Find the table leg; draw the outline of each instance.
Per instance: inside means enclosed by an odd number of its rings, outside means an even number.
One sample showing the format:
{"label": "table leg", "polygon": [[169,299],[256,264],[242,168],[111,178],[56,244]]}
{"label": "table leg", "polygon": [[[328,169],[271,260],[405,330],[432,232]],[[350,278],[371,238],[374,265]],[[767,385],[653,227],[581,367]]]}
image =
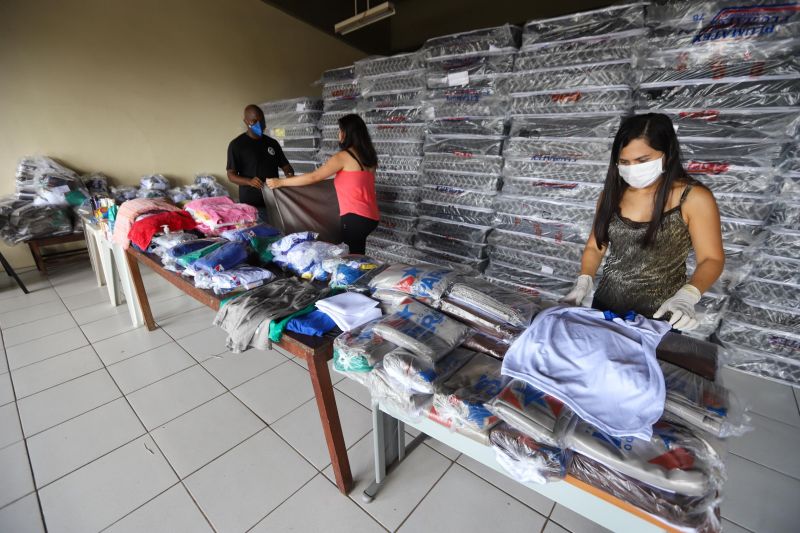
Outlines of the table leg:
{"label": "table leg", "polygon": [[137,299],[141,308],[142,315],[146,326],[149,331],[156,330],[156,325],[152,315],[151,309],[142,278],[138,262],[131,254],[125,252],[125,256],[130,273],[131,282],[134,288]]}
{"label": "table leg", "polygon": [[132,323],[135,327],[140,327],[143,323],[142,312],[132,284],[132,278],[126,257],[125,251],[117,244],[108,243],[107,245],[111,249],[115,265],[115,269],[119,276],[120,283],[125,297]]}
{"label": "table leg", "polygon": [[86,243],[91,265],[95,275],[98,286],[103,286],[105,282],[103,267],[100,262],[99,247],[96,237],[95,238],[96,231],[92,229],[87,221],[84,221],[84,236]]}
{"label": "table leg", "polygon": [[29,294],[29,291],[14,269],[12,267],[0,251],[0,263],[3,267],[7,274],[13,278],[21,289],[25,294]]}
{"label": "table leg", "polygon": [[28,244],[37,268],[37,270],[45,274],[47,273],[44,261],[41,254],[41,250],[39,244],[31,240]]}
{"label": "table leg", "polygon": [[337,486],[342,493],[346,494],[351,490],[353,481],[342,430],[327,362],[327,355],[318,354],[307,359],[310,374],[322,425],[333,468]]}

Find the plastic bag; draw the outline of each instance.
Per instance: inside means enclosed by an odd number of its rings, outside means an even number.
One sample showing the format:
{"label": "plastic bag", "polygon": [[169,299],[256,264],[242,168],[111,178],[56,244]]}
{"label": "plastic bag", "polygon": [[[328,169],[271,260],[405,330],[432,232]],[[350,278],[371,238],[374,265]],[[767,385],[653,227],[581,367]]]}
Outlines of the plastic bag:
{"label": "plastic bag", "polygon": [[578,40],[643,28],[645,23],[645,2],[638,2],[630,4],[615,6],[546,19],[528,21],[524,28],[523,39],[523,46],[528,47],[552,42]]}
{"label": "plastic bag", "polygon": [[542,392],[521,380],[513,379],[500,393],[486,405],[499,419],[525,434],[530,436],[538,442],[554,447],[560,447],[560,432],[566,427],[571,411],[558,400]]}
{"label": "plastic bag", "polygon": [[157,235],[152,238],[150,248],[152,248],[152,252],[161,257],[165,256],[169,250],[183,243],[196,240],[197,236],[191,233],[187,233],[182,231],[180,232],[170,233],[161,235]]}
{"label": "plastic bag", "polygon": [[252,226],[239,229],[235,229],[227,230],[221,233],[221,237],[228,240],[236,242],[248,242],[252,237],[267,238],[275,237],[281,234],[278,230],[266,224],[258,224]]}
{"label": "plastic bag", "polygon": [[388,57],[371,57],[354,62],[354,72],[358,77],[377,76],[387,74],[394,74],[417,69],[424,66],[424,62],[422,56],[418,52],[399,54]]}
{"label": "plastic bag", "polygon": [[324,260],[322,264],[323,269],[330,274],[330,280],[329,284],[331,288],[350,288],[364,275],[380,266],[378,262],[366,256],[345,256]]}
{"label": "plastic bag", "polygon": [[410,418],[414,419],[420,417],[431,406],[432,396],[425,394],[419,394],[412,390],[405,388],[403,384],[398,382],[386,372],[382,362],[378,362],[375,367],[366,377],[365,383],[369,390],[373,403],[378,403],[389,406],[403,413]]}
{"label": "plastic bag", "polygon": [[518,293],[501,289],[479,278],[473,278],[461,277],[451,288],[447,295],[448,300],[465,306],[476,311],[486,317],[519,328],[526,328],[530,323],[531,319],[538,308],[537,302]]}
{"label": "plastic bag", "polygon": [[209,272],[216,272],[230,269],[244,262],[247,258],[248,254],[246,245],[244,243],[226,242],[209,253],[197,259],[193,264],[194,270]]}
{"label": "plastic bag", "polygon": [[248,290],[262,285],[275,279],[275,275],[268,270],[258,267],[246,265],[239,265],[230,269],[224,271],[214,272],[211,277],[211,286],[216,294],[227,294],[235,291]]}
{"label": "plastic bag", "polygon": [[563,479],[566,475],[568,465],[571,459],[571,452],[537,442],[534,438],[506,424],[502,423],[492,428],[489,438],[496,455],[497,462],[517,481],[523,483],[535,483],[542,484]]}
{"label": "plastic bag", "polygon": [[318,234],[314,232],[297,232],[286,236],[275,242],[272,246],[272,251],[275,256],[284,255],[293,247],[299,243],[318,239]]}
{"label": "plastic bag", "polygon": [[405,389],[412,391],[416,394],[423,394],[430,395],[434,394],[436,385],[448,379],[474,356],[475,352],[461,348],[457,348],[449,354],[434,364],[428,359],[420,357],[409,351],[399,347],[385,355],[382,364],[384,372]]}
{"label": "plastic bag", "polygon": [[469,332],[467,327],[447,317],[443,314],[425,305],[410,299],[402,305],[402,309],[391,315],[382,318],[374,327],[376,333],[388,341],[434,363],[438,361],[455,349],[462,342]]}
{"label": "plastic bag", "polygon": [[434,253],[447,253],[462,257],[479,260],[484,259],[488,257],[488,245],[458,240],[451,237],[440,236],[419,231],[416,235],[415,247],[424,250]]}
{"label": "plastic bag", "polygon": [[426,59],[463,55],[479,54],[489,51],[495,51],[518,48],[521,32],[519,27],[506,24],[506,25],[431,38],[426,41],[421,50]]}
{"label": "plastic bag", "polygon": [[494,224],[495,217],[493,209],[450,204],[441,202],[421,201],[417,207],[417,211],[420,217],[424,216],[442,219],[454,222],[463,223],[481,226],[490,226]]}
{"label": "plastic bag", "polygon": [[498,360],[483,354],[476,354],[470,361],[448,380],[435,392],[433,405],[440,417],[451,422],[455,427],[467,427],[484,434],[488,436],[489,429],[497,423],[499,419],[489,411],[485,404],[498,395],[509,381],[507,377],[501,375],[501,364]]}
{"label": "plastic bag", "polygon": [[427,86],[432,89],[448,87],[456,85],[465,85],[474,83],[475,78],[484,77],[496,74],[511,73],[514,67],[515,51],[504,51],[472,55],[463,55],[429,60],[427,70]]}
{"label": "plastic bag", "polygon": [[120,204],[124,202],[138,197],[138,187],[132,186],[121,186],[117,187],[111,186],[111,194],[114,198],[117,204]]}
{"label": "plastic bag", "polygon": [[271,116],[292,113],[300,113],[313,110],[322,110],[322,100],[316,98],[304,97],[269,101],[259,105],[265,116]]}
{"label": "plastic bag", "polygon": [[751,429],[748,425],[749,418],[733,393],[720,385],[683,369],[662,361],[660,365],[664,375],[667,393],[664,414],[665,418],[706,432],[718,438],[724,438],[741,435]]}
{"label": "plastic bag", "polygon": [[435,267],[417,266],[412,266],[405,264],[394,264],[370,280],[369,286],[374,290],[379,289],[391,289],[400,291],[416,297],[440,299],[448,288],[454,276],[452,271]]}
{"label": "plastic bag", "polygon": [[506,123],[507,121],[505,116],[498,116],[496,117],[467,117],[441,118],[430,121],[426,125],[428,133],[437,135],[448,134],[494,136],[498,135],[503,136],[506,132]]}
{"label": "plastic bag", "polygon": [[333,347],[333,365],[335,370],[365,385],[367,375],[380,360],[388,353],[398,347],[385,340],[374,331],[375,321],[351,331],[343,333],[334,340]]}
{"label": "plastic bag", "polygon": [[31,202],[21,201],[15,201],[6,203],[7,223],[2,229],[5,240],[11,244],[15,244],[38,238],[72,234],[74,227],[71,212],[67,208],[51,205],[35,205]]}
{"label": "plastic bag", "polygon": [[157,174],[152,175],[147,175],[142,177],[140,181],[140,189],[146,189],[166,191],[169,187],[169,182],[163,175]]}
{"label": "plastic bag", "polygon": [[511,345],[510,341],[503,339],[478,331],[466,338],[462,345],[466,348],[502,360],[507,352]]}
{"label": "plastic bag", "polygon": [[418,232],[454,238],[462,241],[479,244],[485,243],[488,233],[492,230],[492,226],[483,226],[471,224],[458,223],[443,219],[432,217],[419,217],[416,228]]}

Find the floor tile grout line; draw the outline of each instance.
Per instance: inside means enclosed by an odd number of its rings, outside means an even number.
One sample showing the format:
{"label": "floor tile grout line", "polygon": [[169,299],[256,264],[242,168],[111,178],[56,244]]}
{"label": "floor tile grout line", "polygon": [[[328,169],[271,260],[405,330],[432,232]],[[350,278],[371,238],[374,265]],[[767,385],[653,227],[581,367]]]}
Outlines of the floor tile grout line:
{"label": "floor tile grout line", "polygon": [[800,481],[800,475],[796,476],[776,469],[772,467],[761,463],[754,459],[746,457],[738,453],[732,452],[734,451],[729,451],[730,454],[762,467],[776,473],[780,474],[785,477],[796,481]]}
{"label": "floor tile grout line", "polygon": [[[70,349],[64,352],[49,356],[38,361],[31,362],[13,369],[9,369],[9,373],[17,371],[42,362],[50,360],[54,358],[88,346],[92,346],[93,345],[87,341],[87,344]],[[64,331],[56,333],[52,335],[64,334]],[[50,335],[37,339],[38,340],[44,339]]]}
{"label": "floor tile grout line", "polygon": [[[5,349],[17,347],[28,343],[33,342],[45,337],[61,333],[70,329],[73,327],[76,327],[80,328],[75,321],[73,316],[68,312],[64,313],[65,314],[69,314],[70,319],[75,323],[63,329],[49,333],[49,334],[25,340],[25,341],[16,343],[11,345],[5,344],[4,340]],[[47,317],[40,320],[47,320],[55,317]],[[24,325],[30,325],[30,323]]]}
{"label": "floor tile grout line", "polygon": [[[64,310],[57,313],[50,314],[44,315],[46,316],[37,315],[37,317],[30,320],[9,326],[0,326],[0,329],[8,329],[29,324],[38,320],[42,320],[56,316],[70,311],[64,306]],[[27,308],[18,309],[2,313],[3,314],[8,314],[17,313],[22,310],[28,309],[42,305],[50,305],[58,302],[52,301],[54,302],[44,302],[40,304],[36,304]]]}
{"label": "floor tile grout line", "polygon": [[[29,398],[57,387],[76,380],[103,369],[101,366],[78,376],[73,377],[51,386],[42,389],[38,391],[19,398],[18,397],[17,401]],[[61,354],[16,369],[15,372],[24,368],[27,368],[36,364],[48,361],[57,357],[67,355],[75,351],[89,347],[102,365],[102,361],[91,344],[89,344]]]}
{"label": "floor tile grout line", "polygon": [[251,531],[275,511],[319,476],[322,474],[320,472],[316,472],[310,479],[305,482],[266,514],[256,521],[252,526],[248,527],[245,531],[248,533]]}
{"label": "floor tile grout line", "polygon": [[453,467],[456,463],[452,461],[445,470],[436,480],[417,503],[406,516],[403,520],[397,527],[394,531],[398,532],[424,501],[443,478]]}

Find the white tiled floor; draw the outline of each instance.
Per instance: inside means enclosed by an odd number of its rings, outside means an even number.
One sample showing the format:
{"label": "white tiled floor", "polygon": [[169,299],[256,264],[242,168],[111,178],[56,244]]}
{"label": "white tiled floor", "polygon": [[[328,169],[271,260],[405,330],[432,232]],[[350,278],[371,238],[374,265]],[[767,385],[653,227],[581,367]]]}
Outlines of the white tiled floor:
{"label": "white tiled floor", "polygon": [[[537,533],[589,533],[605,531],[586,519],[441,444],[428,441],[393,472],[376,501],[365,505],[359,496],[372,475],[372,440],[368,391],[358,383],[332,376],[356,485],[349,499],[336,491],[307,372],[303,363],[276,352],[250,351],[236,356],[225,349],[225,335],[211,324],[214,314],[143,269],[159,330],[132,329],[126,307],[111,308],[105,288],[98,288],[87,264],[59,268],[48,279],[30,271],[21,275],[33,292],[25,296],[0,272],[0,532],[80,531],[153,532],[323,531],[349,533],[389,531],[430,532],[515,531]],[[728,479],[721,509],[726,532],[796,532],[800,514],[800,393],[788,387],[726,370],[723,379],[751,408],[754,431],[728,443]]]}

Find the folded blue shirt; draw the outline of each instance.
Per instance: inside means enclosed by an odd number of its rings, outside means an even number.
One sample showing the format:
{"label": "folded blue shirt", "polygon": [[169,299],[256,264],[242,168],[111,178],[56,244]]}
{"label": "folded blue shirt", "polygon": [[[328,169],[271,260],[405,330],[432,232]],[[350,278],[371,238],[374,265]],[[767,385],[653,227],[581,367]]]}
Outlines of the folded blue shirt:
{"label": "folded blue shirt", "polygon": [[321,336],[334,329],[336,325],[332,319],[326,314],[319,310],[315,310],[305,315],[291,319],[286,325],[286,329],[294,332],[311,336]]}
{"label": "folded blue shirt", "polygon": [[195,261],[193,265],[196,270],[200,270],[212,273],[216,271],[227,270],[232,268],[244,262],[247,258],[248,254],[246,245],[243,243],[231,242],[227,242],[207,255]]}

